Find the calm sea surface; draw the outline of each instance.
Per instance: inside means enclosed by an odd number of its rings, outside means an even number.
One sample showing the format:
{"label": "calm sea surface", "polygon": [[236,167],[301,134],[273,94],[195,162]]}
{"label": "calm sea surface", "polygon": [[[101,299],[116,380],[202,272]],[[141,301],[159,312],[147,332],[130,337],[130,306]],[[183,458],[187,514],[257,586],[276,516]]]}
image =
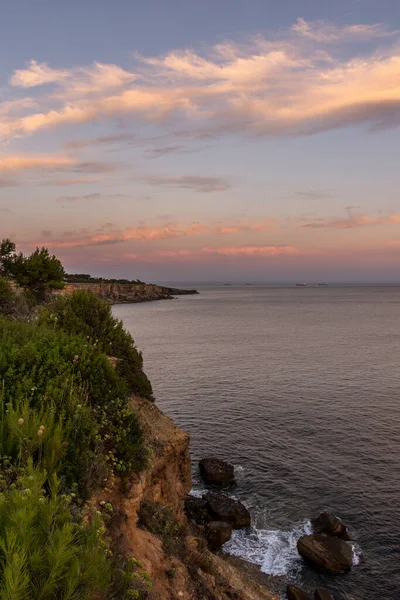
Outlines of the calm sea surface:
{"label": "calm sea surface", "polygon": [[[238,485],[229,492],[243,501],[252,511],[255,526],[251,531],[237,532],[225,549],[260,565],[263,572],[284,575],[288,581],[297,581],[310,590],[318,584],[327,586],[339,599],[400,600],[400,287],[293,287],[233,286],[200,288],[200,295],[168,301],[114,307],[114,312],[132,333],[138,346],[144,353],[145,369],[152,382],[159,407],[190,433],[195,487],[201,489],[196,470],[198,458],[215,454],[234,463],[238,473]],[[333,577],[319,574],[304,566],[298,557],[295,546],[297,538],[310,527],[309,520],[323,509],[333,511],[349,525],[356,538],[354,565],[351,574]]]}

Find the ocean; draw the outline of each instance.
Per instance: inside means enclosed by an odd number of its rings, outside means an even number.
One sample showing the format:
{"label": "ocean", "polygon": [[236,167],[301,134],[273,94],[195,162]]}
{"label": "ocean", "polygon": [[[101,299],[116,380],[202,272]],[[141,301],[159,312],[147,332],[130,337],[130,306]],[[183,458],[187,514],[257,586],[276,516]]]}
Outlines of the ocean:
{"label": "ocean", "polygon": [[[184,296],[174,300],[114,307],[113,312],[133,335],[139,349],[143,350],[145,370],[152,382],[158,406],[191,434],[191,449],[195,492],[201,491],[202,485],[196,470],[199,458],[215,455],[234,463],[237,474],[237,486],[228,492],[243,501],[250,508],[253,518],[253,529],[236,532],[224,549],[259,565],[264,573],[283,576],[287,582],[296,582],[311,592],[318,584],[326,587],[339,599],[400,600],[400,287],[394,286],[199,286],[199,296]],[[350,574],[333,576],[314,571],[303,563],[295,550],[298,536],[310,530],[310,520],[323,510],[333,511],[349,526],[354,537],[354,565]]]}

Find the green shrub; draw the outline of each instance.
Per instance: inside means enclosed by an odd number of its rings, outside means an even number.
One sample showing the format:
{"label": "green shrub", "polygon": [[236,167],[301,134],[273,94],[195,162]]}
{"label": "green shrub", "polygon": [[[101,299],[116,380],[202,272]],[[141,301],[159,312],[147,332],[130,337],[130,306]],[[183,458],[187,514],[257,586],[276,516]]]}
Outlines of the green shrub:
{"label": "green shrub", "polygon": [[61,495],[59,491],[59,483],[55,475],[51,479],[50,491],[46,493],[44,486],[47,477],[46,473],[34,469],[30,463],[26,475],[19,480],[17,488],[0,497],[0,599],[5,600],[52,600],[59,598],[74,600],[88,600],[108,588],[110,577],[106,546],[102,539],[101,521],[95,517],[91,522],[79,523],[74,520],[69,505],[70,499]]}
{"label": "green shrub", "polygon": [[155,502],[146,500],[142,501],[138,513],[138,525],[145,528],[156,536],[160,537],[163,543],[163,548],[167,553],[179,556],[183,550],[182,540],[184,536],[184,530],[181,525],[177,522],[170,508],[162,506]]}
{"label": "green shrub", "polygon": [[0,317],[0,380],[3,384],[2,401],[4,405],[10,404],[16,412],[20,402],[27,399],[30,408],[40,413],[43,405],[54,412],[55,417],[62,419],[67,443],[64,461],[63,477],[68,487],[75,481],[83,498],[105,477],[105,460],[116,474],[123,475],[144,469],[147,457],[143,433],[126,397],[126,383],[116,372],[101,349],[84,338],[34,324],[14,322]]}
{"label": "green shrub", "polygon": [[0,315],[4,315],[10,318],[24,320],[28,320],[31,312],[31,307],[26,294],[21,291],[17,293],[12,289],[10,282],[6,278],[0,277]]}
{"label": "green shrub", "polygon": [[54,255],[50,255],[49,250],[43,247],[40,249],[38,248],[28,256],[25,256],[21,253],[13,255],[11,261],[8,261],[8,272],[15,280],[20,287],[30,292],[38,303],[48,300],[51,291],[57,289],[62,289],[64,286],[64,278],[65,274],[62,264]]}
{"label": "green shrub", "polygon": [[109,600],[146,600],[149,596],[149,592],[152,587],[151,577],[148,572],[143,571],[141,563],[133,558],[127,558],[121,555],[117,555],[113,561],[113,576],[111,588],[108,596]]}
{"label": "green shrub", "polygon": [[128,387],[128,391],[143,397],[150,397],[152,393],[151,385],[143,370],[143,361],[141,353],[137,350],[133,338],[124,328],[122,322],[113,316],[110,305],[100,299],[90,291],[78,290],[70,295],[59,296],[53,304],[42,311],[39,319],[40,323],[45,323],[68,333],[83,336],[93,344],[97,345],[108,356],[117,358],[116,365],[117,374],[123,378]]}

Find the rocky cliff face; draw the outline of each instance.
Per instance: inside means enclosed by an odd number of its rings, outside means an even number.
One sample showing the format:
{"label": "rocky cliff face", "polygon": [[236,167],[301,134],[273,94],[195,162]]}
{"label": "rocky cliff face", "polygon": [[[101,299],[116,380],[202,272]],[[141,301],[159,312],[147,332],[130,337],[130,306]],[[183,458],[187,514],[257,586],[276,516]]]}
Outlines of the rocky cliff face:
{"label": "rocky cliff face", "polygon": [[[110,528],[110,532],[117,551],[140,561],[151,576],[153,587],[150,597],[159,600],[253,600],[277,600],[277,598],[240,568],[209,552],[204,542],[191,532],[184,513],[184,497],[192,489],[189,447],[189,435],[180,429],[151,402],[134,398],[132,402],[144,430],[152,452],[151,466],[147,471],[139,475],[134,474],[130,479],[127,491],[121,492],[117,483],[112,490],[95,499],[98,504],[102,500],[112,504],[114,513]],[[150,500],[170,509],[184,532],[178,543],[186,550],[178,556],[165,550],[161,539],[138,525],[138,510],[143,500]]]}
{"label": "rocky cliff face", "polygon": [[64,289],[57,293],[64,295],[69,294],[76,290],[87,290],[91,291],[101,298],[113,304],[130,303],[135,303],[165,299],[170,299],[178,295],[189,295],[199,293],[195,290],[184,290],[166,287],[153,284],[128,284],[106,283],[66,283]]}

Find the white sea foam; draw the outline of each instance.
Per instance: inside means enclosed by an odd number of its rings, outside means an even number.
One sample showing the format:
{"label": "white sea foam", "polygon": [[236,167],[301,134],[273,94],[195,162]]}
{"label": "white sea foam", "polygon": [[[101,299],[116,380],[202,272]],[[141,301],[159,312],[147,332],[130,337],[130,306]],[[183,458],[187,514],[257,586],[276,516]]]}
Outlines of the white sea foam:
{"label": "white sea foam", "polygon": [[362,552],[360,547],[356,543],[352,543],[351,545],[353,553],[353,565],[356,566],[359,564],[362,556]]}
{"label": "white sea foam", "polygon": [[204,495],[209,491],[205,488],[192,488],[189,493],[192,496],[197,498],[201,498]]}
{"label": "white sea foam", "polygon": [[312,533],[311,523],[309,521],[296,527],[289,531],[255,529],[234,531],[232,538],[228,543],[224,545],[224,550],[236,556],[243,558],[248,561],[259,565],[262,571],[267,574],[274,575],[283,575],[295,571],[302,566],[301,559],[297,551],[296,544],[298,539],[303,535]]}

